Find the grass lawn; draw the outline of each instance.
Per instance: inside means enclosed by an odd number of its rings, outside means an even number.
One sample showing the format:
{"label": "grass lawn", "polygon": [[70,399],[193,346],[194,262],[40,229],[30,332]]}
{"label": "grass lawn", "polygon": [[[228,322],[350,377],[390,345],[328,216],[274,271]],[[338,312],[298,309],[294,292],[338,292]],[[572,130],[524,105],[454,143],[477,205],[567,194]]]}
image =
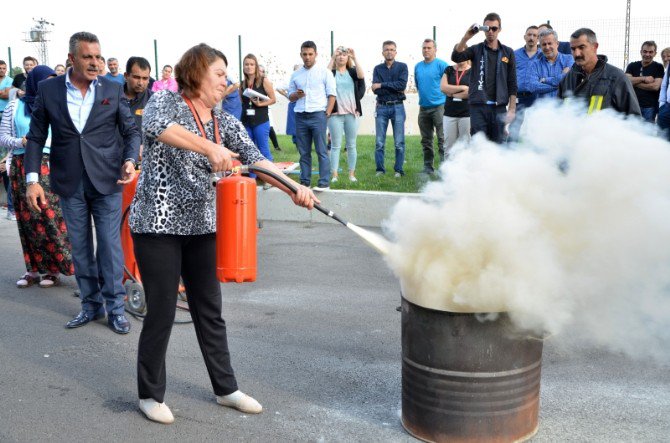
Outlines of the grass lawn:
{"label": "grass lawn", "polygon": [[[385,160],[386,174],[379,177],[375,176],[376,168],[374,156],[375,146],[375,135],[358,135],[357,140],[357,155],[356,175],[358,182],[351,183],[348,178],[348,169],[344,147],[341,151],[338,182],[330,184],[332,189],[365,190],[400,192],[418,192],[425,183],[418,174],[423,168],[423,155],[420,143],[420,136],[406,136],[405,164],[404,166],[405,176],[395,179],[393,167],[395,157],[393,140],[392,136],[387,137],[385,152]],[[279,144],[282,151],[271,150],[276,162],[290,161],[299,162],[299,155],[289,136],[283,135],[278,135]],[[312,175],[312,187],[317,184],[318,177],[318,163],[315,152],[312,147],[312,171],[317,173]],[[288,175],[299,183],[299,168],[294,173]]]}

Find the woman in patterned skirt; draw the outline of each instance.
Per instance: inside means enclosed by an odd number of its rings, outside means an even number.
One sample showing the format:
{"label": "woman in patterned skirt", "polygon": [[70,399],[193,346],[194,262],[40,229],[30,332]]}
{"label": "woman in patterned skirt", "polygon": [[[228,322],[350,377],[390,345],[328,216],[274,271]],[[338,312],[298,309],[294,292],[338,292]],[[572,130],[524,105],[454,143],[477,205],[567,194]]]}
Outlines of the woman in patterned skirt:
{"label": "woman in patterned skirt", "polygon": [[22,98],[11,101],[4,110],[0,132],[0,144],[9,147],[11,159],[10,174],[11,187],[19,234],[27,271],[23,277],[16,282],[17,287],[25,288],[37,283],[44,288],[51,287],[59,283],[59,274],[72,275],[74,271],[71,253],[71,246],[67,236],[67,229],[60,209],[58,196],[50,192],[49,179],[49,148],[45,147],[41,165],[40,184],[45,191],[47,201],[39,213],[29,210],[26,199],[26,180],[24,166],[24,157],[26,138],[29,128],[33,103],[37,95],[39,81],[57,75],[52,69],[44,65],[38,65],[28,75],[26,82],[26,94]]}

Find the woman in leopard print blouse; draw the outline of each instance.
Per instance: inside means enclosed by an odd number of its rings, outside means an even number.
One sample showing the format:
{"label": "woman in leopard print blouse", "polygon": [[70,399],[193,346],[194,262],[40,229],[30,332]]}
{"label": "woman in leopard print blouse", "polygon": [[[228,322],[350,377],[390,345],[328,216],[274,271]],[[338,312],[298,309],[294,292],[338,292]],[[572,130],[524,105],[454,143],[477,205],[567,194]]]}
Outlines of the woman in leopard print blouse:
{"label": "woman in leopard print blouse", "polygon": [[[173,423],[174,417],[163,401],[166,387],[165,357],[176,306],[176,294],[180,276],[184,282],[197,337],[218,403],[249,413],[261,413],[262,407],[256,400],[238,390],[237,383],[230,363],[225,322],[221,315],[222,304],[220,286],[216,276],[214,190],[210,181],[210,172],[226,171],[232,167],[232,158],[238,158],[244,164],[253,164],[280,174],[279,169],[261,155],[238,120],[216,108],[225,93],[227,60],[221,52],[202,43],[187,51],[174,69],[182,94],[163,90],[153,95],[144,110],[143,119],[144,150],[142,167],[130,215],[130,223],[136,256],[147,301],[147,313],[140,336],[138,354],[138,381],[140,409],[149,419],[163,423]],[[317,200],[309,188],[300,186],[296,195],[269,176],[262,179],[276,186],[291,196],[295,204],[311,209]]]}

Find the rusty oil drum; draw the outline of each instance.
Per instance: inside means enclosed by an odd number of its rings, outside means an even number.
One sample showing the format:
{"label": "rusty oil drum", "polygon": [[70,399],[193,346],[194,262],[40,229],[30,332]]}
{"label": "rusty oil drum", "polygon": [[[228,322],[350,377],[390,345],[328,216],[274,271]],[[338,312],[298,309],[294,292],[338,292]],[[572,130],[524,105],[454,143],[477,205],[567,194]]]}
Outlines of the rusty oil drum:
{"label": "rusty oil drum", "polygon": [[402,424],[409,433],[421,440],[439,442],[511,442],[527,440],[537,432],[538,422],[541,366],[543,344],[541,340],[519,332],[514,327],[506,313],[500,313],[495,320],[484,320],[481,314],[456,313],[426,309],[402,298]]}

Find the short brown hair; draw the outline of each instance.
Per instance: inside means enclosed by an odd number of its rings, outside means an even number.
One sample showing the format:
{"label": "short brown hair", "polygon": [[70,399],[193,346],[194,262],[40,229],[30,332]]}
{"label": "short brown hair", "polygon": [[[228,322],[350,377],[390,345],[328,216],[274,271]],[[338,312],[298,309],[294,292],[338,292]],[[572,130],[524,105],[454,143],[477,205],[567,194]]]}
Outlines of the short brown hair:
{"label": "short brown hair", "polygon": [[489,21],[498,21],[500,27],[502,27],[501,19],[500,15],[494,12],[491,12],[486,15],[484,19],[484,22]]}
{"label": "short brown hair", "polygon": [[212,64],[218,59],[222,59],[227,66],[227,58],[222,52],[204,43],[202,43],[191,48],[184,53],[174,69],[175,77],[180,90],[193,94],[199,89],[209,67]]}

